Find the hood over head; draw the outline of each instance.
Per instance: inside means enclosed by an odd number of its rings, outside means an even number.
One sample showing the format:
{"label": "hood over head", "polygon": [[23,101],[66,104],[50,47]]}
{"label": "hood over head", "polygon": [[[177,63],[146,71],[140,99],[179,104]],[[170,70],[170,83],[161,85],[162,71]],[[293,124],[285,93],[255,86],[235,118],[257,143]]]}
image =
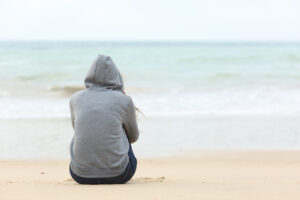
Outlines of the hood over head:
{"label": "hood over head", "polygon": [[99,54],[95,60],[92,64],[89,70],[85,79],[85,84],[86,88],[96,88],[94,87],[108,89],[124,91],[124,87],[122,78],[120,73],[113,61],[109,56]]}

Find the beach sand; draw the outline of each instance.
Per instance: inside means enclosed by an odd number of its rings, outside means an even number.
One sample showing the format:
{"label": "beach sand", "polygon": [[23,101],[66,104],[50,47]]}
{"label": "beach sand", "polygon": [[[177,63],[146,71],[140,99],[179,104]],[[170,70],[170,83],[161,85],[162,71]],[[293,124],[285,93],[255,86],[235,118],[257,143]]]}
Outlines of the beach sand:
{"label": "beach sand", "polygon": [[227,199],[233,200],[237,199],[242,200],[270,200],[274,199],[291,200],[300,200],[300,151],[268,151],[206,150],[193,150],[195,151],[184,152],[183,155],[171,157],[149,158],[139,159],[137,172],[131,181],[123,185],[80,185],[74,182],[71,178],[68,171],[68,160],[4,160],[0,161],[0,199],[3,200],[15,199],[20,200],[26,199],[31,200],[62,199],[66,200],[73,199],[146,199],[152,200],[157,199],[198,199],[213,200]]}

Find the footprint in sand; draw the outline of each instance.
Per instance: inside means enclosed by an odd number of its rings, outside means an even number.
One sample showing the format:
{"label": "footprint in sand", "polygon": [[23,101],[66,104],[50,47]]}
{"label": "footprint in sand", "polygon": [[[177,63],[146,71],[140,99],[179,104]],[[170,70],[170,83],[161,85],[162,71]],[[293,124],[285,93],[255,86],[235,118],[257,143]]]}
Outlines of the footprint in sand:
{"label": "footprint in sand", "polygon": [[9,180],[5,182],[8,184],[14,183],[14,181],[11,181]]}
{"label": "footprint in sand", "polygon": [[161,177],[154,178],[152,177],[142,177],[133,179],[134,183],[135,181],[140,182],[162,182],[166,180],[167,179],[163,176]]}
{"label": "footprint in sand", "polygon": [[6,180],[7,181],[0,182],[0,185],[6,185],[16,183],[14,181]]}

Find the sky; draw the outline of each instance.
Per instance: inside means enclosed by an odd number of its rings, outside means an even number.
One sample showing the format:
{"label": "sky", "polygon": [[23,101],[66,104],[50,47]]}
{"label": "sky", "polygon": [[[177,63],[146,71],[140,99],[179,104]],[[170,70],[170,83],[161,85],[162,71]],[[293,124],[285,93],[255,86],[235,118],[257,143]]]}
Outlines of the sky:
{"label": "sky", "polygon": [[204,41],[209,40],[232,41],[238,40],[245,41],[263,41],[270,40],[291,41],[300,40],[300,1],[296,0],[150,0],[36,0],[0,0],[0,40],[129,40],[151,40],[179,40]]}

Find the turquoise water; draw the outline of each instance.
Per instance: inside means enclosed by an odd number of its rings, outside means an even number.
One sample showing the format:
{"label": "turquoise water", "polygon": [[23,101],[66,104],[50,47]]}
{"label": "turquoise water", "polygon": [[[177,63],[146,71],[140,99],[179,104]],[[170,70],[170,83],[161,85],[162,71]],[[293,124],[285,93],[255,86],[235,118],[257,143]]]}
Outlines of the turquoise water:
{"label": "turquoise water", "polygon": [[137,106],[147,115],[165,115],[169,116],[188,115],[219,114],[300,114],[300,109],[298,105],[300,98],[300,43],[232,43],[170,42],[105,42],[89,41],[73,42],[53,41],[17,42],[1,41],[0,46],[0,76],[1,80],[0,87],[0,118],[18,118],[65,117],[69,116],[67,100],[70,94],[77,89],[83,86],[83,81],[87,71],[94,58],[100,53],[110,55],[118,66],[124,78],[126,91],[133,97]]}

